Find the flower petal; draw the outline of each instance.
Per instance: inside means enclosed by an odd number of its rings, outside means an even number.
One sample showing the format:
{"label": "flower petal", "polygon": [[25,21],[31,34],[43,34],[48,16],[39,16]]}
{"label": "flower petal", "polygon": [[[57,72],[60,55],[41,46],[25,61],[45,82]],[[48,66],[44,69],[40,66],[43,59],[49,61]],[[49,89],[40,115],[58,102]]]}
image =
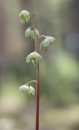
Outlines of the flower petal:
{"label": "flower petal", "polygon": [[30,60],[29,56],[29,54],[26,58],[26,63],[29,63],[30,62],[29,58]]}
{"label": "flower petal", "polygon": [[29,26],[28,30],[27,28],[25,32],[25,37],[27,37],[31,35],[31,30]]}
{"label": "flower petal", "polygon": [[51,45],[55,40],[55,38],[54,37],[46,36],[46,37],[50,42]]}
{"label": "flower petal", "polygon": [[35,95],[35,90],[31,85],[30,88],[30,94]]}
{"label": "flower petal", "polygon": [[[31,36],[34,40],[35,38],[34,29],[33,31],[32,29],[31,34]],[[39,36],[39,32],[36,28],[35,30],[36,36]]]}
{"label": "flower petal", "polygon": [[29,86],[25,85],[23,85],[19,87],[19,90],[24,93],[27,94],[28,94],[30,90]]}
{"label": "flower petal", "polygon": [[47,47],[49,44],[49,40],[48,39],[44,39],[40,44],[40,49],[42,46]]}

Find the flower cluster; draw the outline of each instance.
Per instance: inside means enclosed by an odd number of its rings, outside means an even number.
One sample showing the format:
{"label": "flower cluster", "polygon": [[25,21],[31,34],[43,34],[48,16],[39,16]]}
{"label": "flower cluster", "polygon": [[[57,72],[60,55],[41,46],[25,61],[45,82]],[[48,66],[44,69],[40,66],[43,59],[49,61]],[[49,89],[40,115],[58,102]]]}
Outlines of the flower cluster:
{"label": "flower cluster", "polygon": [[[25,37],[29,37],[29,36],[34,39],[35,39],[35,33],[38,39],[40,39],[38,38],[42,36],[43,40],[40,44],[40,50],[42,47],[43,46],[47,52],[47,48],[49,45],[54,43],[55,39],[54,37],[48,36],[43,35],[39,36],[39,32],[36,28],[34,33],[34,29],[32,25],[31,27],[27,28],[25,32]],[[23,23],[28,23],[31,19],[31,15],[28,11],[24,10],[22,11],[21,11],[19,15],[20,19],[20,22]],[[34,61],[33,62],[34,64]]]}
{"label": "flower cluster", "polygon": [[[51,44],[53,44],[55,40],[55,38],[50,36],[40,35],[39,32],[35,27],[33,23],[33,19],[32,19],[34,15],[30,14],[28,11],[24,10],[20,12],[19,16],[20,18],[20,22],[23,23],[28,23],[30,20],[32,22],[32,26],[26,29],[25,33],[25,37],[29,37],[29,36],[33,39],[35,40],[35,45],[36,43],[39,44],[40,39],[42,38],[43,39],[41,43],[40,43],[40,50],[42,47],[43,46],[47,52],[47,47]],[[28,64],[31,60],[34,66],[35,69],[36,67],[36,66],[39,62],[40,60],[41,62],[42,58],[40,54],[35,51],[31,53],[26,57],[26,61]],[[34,95],[35,95],[35,89],[30,85],[32,84],[28,84],[34,81],[31,81],[25,85],[20,86],[19,90],[24,93],[27,94],[27,95],[29,99],[31,94]],[[36,39],[35,37],[36,34]],[[39,46],[39,45],[36,45],[38,46]]]}

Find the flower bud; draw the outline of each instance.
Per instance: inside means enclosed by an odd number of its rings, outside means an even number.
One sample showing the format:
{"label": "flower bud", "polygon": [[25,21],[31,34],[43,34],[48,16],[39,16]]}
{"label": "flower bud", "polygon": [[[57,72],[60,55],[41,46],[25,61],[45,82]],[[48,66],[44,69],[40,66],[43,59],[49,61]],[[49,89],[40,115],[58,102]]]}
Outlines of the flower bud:
{"label": "flower bud", "polygon": [[24,10],[22,11],[21,11],[19,15],[20,19],[20,22],[23,23],[28,23],[30,20],[30,13],[28,11]]}
{"label": "flower bud", "polygon": [[35,39],[35,34],[36,32],[36,36],[39,36],[39,33],[37,29],[35,29],[35,33],[34,32],[33,27],[28,27],[30,28],[26,29],[25,33],[25,37],[31,36],[30,37],[34,39]]}
{"label": "flower bud", "polygon": [[32,86],[28,86],[28,84],[24,85],[23,85],[19,87],[19,90],[25,94],[27,94],[29,100],[31,94],[34,95],[35,95],[35,90]]}
{"label": "flower bud", "polygon": [[26,61],[28,64],[31,60],[33,64],[36,69],[36,64],[38,64],[38,60],[40,60],[41,62],[42,58],[41,55],[40,55],[35,51],[31,53],[26,57]]}

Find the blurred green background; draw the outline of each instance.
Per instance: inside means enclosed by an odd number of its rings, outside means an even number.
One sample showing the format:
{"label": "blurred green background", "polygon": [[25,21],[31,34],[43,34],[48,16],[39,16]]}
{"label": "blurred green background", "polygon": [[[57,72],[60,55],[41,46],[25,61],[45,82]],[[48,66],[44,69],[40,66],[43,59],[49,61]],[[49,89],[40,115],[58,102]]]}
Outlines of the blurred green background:
{"label": "blurred green background", "polygon": [[19,16],[18,16],[21,10],[27,10],[30,12],[35,14],[35,21],[36,27],[39,31],[41,35],[52,36],[56,38],[56,42],[48,47],[48,53],[43,48],[40,52],[42,56],[43,60],[40,64],[40,130],[79,130],[79,72],[79,32],[79,0],[38,0],[40,1],[34,0],[0,0],[0,130],[35,130],[35,97],[32,97],[28,102],[26,95],[25,95],[18,91],[19,86],[24,84],[33,79],[36,79],[35,71],[31,63],[26,64],[25,59],[30,52],[34,51],[34,41],[29,38],[25,38],[24,33],[26,28],[30,26],[30,22],[26,25],[20,23]]}

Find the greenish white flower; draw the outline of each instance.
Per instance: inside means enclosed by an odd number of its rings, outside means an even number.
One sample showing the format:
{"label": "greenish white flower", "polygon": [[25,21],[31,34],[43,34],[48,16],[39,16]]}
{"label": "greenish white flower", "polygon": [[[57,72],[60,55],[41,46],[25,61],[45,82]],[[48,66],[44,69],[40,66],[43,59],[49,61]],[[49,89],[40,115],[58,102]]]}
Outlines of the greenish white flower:
{"label": "greenish white flower", "polygon": [[[28,27],[30,28],[26,29],[25,33],[25,37],[31,36],[30,37],[34,39],[35,39],[35,36],[33,27]],[[39,36],[39,32],[36,28],[35,30],[36,36]]]}
{"label": "greenish white flower", "polygon": [[26,57],[26,61],[28,64],[31,60],[33,64],[36,69],[36,64],[38,64],[38,60],[41,61],[42,59],[41,55],[35,51],[31,53]]}
{"label": "greenish white flower", "polygon": [[30,13],[28,11],[24,10],[22,11],[21,11],[19,15],[20,19],[20,22],[23,23],[28,23],[30,20]]}
{"label": "greenish white flower", "polygon": [[50,36],[46,36],[46,40],[47,38],[50,42],[50,44],[53,44],[55,40],[55,38]]}
{"label": "greenish white flower", "polygon": [[35,90],[30,84],[30,87],[27,83],[26,85],[23,85],[19,87],[19,90],[25,94],[27,94],[29,100],[31,94],[34,95],[35,95]]}
{"label": "greenish white flower", "polygon": [[40,43],[40,50],[42,46],[46,49],[47,52],[47,48],[49,45],[54,43],[55,39],[54,37],[46,36],[44,36],[44,40]]}

